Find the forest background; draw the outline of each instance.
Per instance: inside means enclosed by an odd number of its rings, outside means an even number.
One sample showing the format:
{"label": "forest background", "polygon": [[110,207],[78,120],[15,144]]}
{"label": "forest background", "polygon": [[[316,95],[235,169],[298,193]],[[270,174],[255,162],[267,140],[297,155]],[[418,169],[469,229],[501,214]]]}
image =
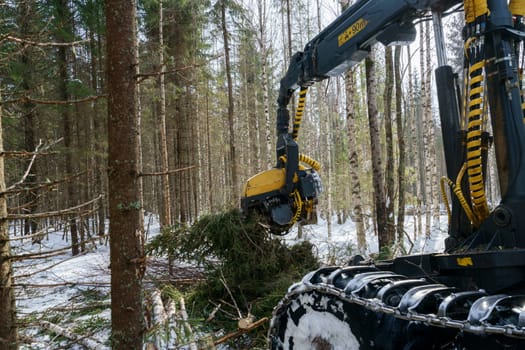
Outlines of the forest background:
{"label": "forest background", "polygon": [[[138,0],[136,10],[136,98],[137,122],[132,131],[138,135],[138,167],[140,182],[140,201],[125,207],[159,215],[161,228],[195,221],[204,214],[220,212],[238,205],[242,186],[249,177],[275,164],[275,109],[279,80],[284,74],[292,56],[347,6],[349,1],[291,0]],[[0,1],[0,142],[1,197],[6,209],[2,214],[2,250],[4,255],[9,236],[22,235],[38,244],[49,229],[59,227],[68,234],[72,256],[84,252],[88,243],[107,236],[109,210],[108,145],[119,140],[108,139],[108,72],[106,67],[109,43],[103,0]],[[422,235],[428,236],[444,210],[438,180],[445,173],[441,136],[433,90],[433,42],[430,20],[417,24],[419,34],[414,45],[405,47],[375,48],[368,59],[344,75],[321,82],[310,89],[299,141],[301,152],[321,162],[324,193],[319,204],[319,215],[325,220],[330,238],[332,220],[355,222],[358,235],[357,250],[366,254],[365,234],[379,234],[380,248]],[[448,50],[452,66],[461,74],[461,14],[449,16]],[[493,167],[489,165],[487,198],[492,202],[499,197]],[[418,219],[413,232],[405,232],[405,215],[413,215]]]}

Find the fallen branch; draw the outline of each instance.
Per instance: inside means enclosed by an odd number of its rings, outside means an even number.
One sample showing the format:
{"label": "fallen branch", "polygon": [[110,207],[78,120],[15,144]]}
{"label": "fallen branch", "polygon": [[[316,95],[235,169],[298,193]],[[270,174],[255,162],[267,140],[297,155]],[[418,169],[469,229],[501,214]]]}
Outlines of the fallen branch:
{"label": "fallen branch", "polygon": [[52,332],[65,337],[79,343],[85,347],[91,350],[108,350],[109,348],[95,340],[87,337],[81,336],[70,331],[57,325],[47,321],[41,321],[40,324],[42,327]]}
{"label": "fallen branch", "polygon": [[259,327],[268,321],[268,317],[264,317],[259,320],[254,322],[248,327],[228,334],[214,341],[214,345],[218,345],[223,343],[231,339],[237,338],[238,337],[254,329]]}

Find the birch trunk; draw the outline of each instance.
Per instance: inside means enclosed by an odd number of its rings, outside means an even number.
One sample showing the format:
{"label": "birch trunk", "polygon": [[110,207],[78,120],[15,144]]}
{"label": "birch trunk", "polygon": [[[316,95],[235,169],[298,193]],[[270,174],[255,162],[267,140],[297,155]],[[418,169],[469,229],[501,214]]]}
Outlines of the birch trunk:
{"label": "birch trunk", "polygon": [[403,246],[404,236],[405,206],[405,194],[406,190],[405,171],[406,166],[405,163],[406,154],[405,145],[405,127],[403,122],[402,105],[403,96],[402,95],[402,80],[400,59],[401,53],[401,46],[396,46],[394,56],[394,74],[395,90],[396,112],[397,141],[399,154],[397,176],[398,186],[398,209],[396,233],[396,239],[399,246]]}
{"label": "birch trunk", "polygon": [[425,237],[429,237],[431,229],[431,179],[432,175],[430,158],[430,148],[431,142],[429,133],[431,116],[429,115],[430,109],[428,95],[429,97],[429,87],[427,79],[428,75],[425,57],[426,57],[426,50],[428,50],[426,38],[426,31],[427,27],[422,23],[420,27],[420,61],[421,83],[422,115],[423,125],[422,132],[424,136],[422,140],[423,142],[423,175],[420,180],[423,188],[423,209],[425,217],[425,227],[424,229]]}
{"label": "birch trunk", "polygon": [[392,47],[388,46],[385,49],[385,74],[386,75],[383,99],[384,98],[385,133],[386,151],[386,171],[385,175],[386,183],[386,201],[387,231],[388,241],[394,242],[395,238],[395,226],[394,213],[395,191],[394,166],[393,134],[392,127],[392,94],[394,85],[393,76]]}
{"label": "birch trunk", "polygon": [[366,240],[364,223],[363,218],[363,201],[361,195],[361,183],[359,178],[360,164],[358,153],[356,120],[356,116],[354,104],[356,103],[356,82],[355,77],[356,71],[353,68],[345,73],[346,105],[347,134],[349,146],[349,162],[350,184],[351,190],[350,205],[352,214],[351,216],[356,225],[357,243],[357,249],[360,254],[364,254],[366,250]]}
{"label": "birch trunk", "polygon": [[428,138],[430,143],[429,148],[430,174],[431,177],[429,182],[431,186],[430,198],[432,201],[432,228],[439,228],[440,200],[440,195],[438,174],[437,165],[437,158],[435,130],[436,129],[432,111],[432,96],[431,92],[432,74],[433,71],[432,66],[432,61],[431,56],[432,52],[431,39],[431,28],[430,21],[426,21],[425,24],[426,59],[426,70],[427,100],[427,110],[425,114],[428,116],[429,120]]}
{"label": "birch trunk", "polygon": [[431,236],[432,221],[435,225],[439,225],[439,192],[437,189],[437,173],[435,143],[435,129],[433,120],[432,109],[431,83],[432,75],[431,46],[431,41],[430,22],[426,22],[424,26],[424,63],[423,60],[423,51],[421,57],[422,75],[424,90],[422,91],[423,103],[424,128],[425,176],[426,193],[425,212],[426,219],[425,228],[425,235],[427,238]]}
{"label": "birch trunk", "polygon": [[365,60],[366,78],[368,115],[370,138],[371,150],[373,187],[374,191],[373,195],[377,230],[379,246],[379,250],[389,246],[393,243],[389,239],[387,232],[387,224],[386,207],[383,177],[384,177],[381,150],[378,120],[377,97],[376,93],[377,89],[377,81],[375,67],[375,50],[373,49]]}

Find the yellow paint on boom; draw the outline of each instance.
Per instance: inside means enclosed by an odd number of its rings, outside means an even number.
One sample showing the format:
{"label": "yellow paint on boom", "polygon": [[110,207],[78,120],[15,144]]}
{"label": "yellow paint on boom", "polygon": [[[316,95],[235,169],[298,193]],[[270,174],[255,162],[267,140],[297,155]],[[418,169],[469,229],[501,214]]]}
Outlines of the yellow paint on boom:
{"label": "yellow paint on boom", "polygon": [[361,18],[355,22],[351,25],[342,33],[338,36],[338,43],[339,47],[340,47],[365,28],[367,26],[368,22],[368,21],[363,18]]}
{"label": "yellow paint on boom", "polygon": [[466,267],[467,266],[474,266],[473,262],[471,257],[464,257],[462,258],[458,258],[456,259],[458,266]]}

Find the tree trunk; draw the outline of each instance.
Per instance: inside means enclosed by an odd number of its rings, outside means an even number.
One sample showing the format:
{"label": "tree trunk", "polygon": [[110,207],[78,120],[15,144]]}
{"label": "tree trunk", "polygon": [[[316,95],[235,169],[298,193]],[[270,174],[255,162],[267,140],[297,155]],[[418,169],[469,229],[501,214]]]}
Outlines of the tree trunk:
{"label": "tree trunk", "polygon": [[14,350],[18,348],[17,341],[16,311],[15,304],[15,297],[13,285],[13,274],[11,262],[11,252],[9,240],[9,236],[7,216],[7,206],[6,197],[3,193],[6,189],[4,166],[4,157],[2,119],[2,104],[0,104],[0,350]]}
{"label": "tree trunk", "polygon": [[387,231],[388,241],[394,242],[395,238],[395,224],[394,215],[395,192],[394,159],[392,121],[392,94],[394,85],[393,76],[392,47],[388,45],[385,49],[385,71],[386,75],[384,91],[384,104],[385,126],[386,158],[386,172],[385,176],[386,180],[386,204],[387,226]]}
{"label": "tree trunk", "polygon": [[432,94],[431,90],[432,76],[432,71],[433,73],[431,55],[432,51],[431,38],[431,28],[430,21],[426,21],[425,26],[426,63],[426,77],[425,77],[427,89],[427,109],[425,113],[427,115],[429,122],[428,127],[429,143],[429,155],[428,159],[430,162],[430,181],[428,181],[431,185],[431,194],[429,200],[432,200],[432,227],[437,228],[439,227],[439,218],[440,210],[439,206],[440,202],[440,195],[438,174],[437,167],[437,159],[435,129],[436,129],[432,112]]}
{"label": "tree trunk", "polygon": [[271,167],[273,154],[271,133],[272,127],[270,123],[270,114],[269,110],[270,106],[269,95],[268,62],[269,51],[267,45],[266,20],[267,22],[267,7],[266,0],[261,0],[257,2],[258,9],[259,31],[259,48],[261,56],[261,81],[263,94],[263,98],[264,130],[266,149],[265,159],[267,168]]}
{"label": "tree trunk", "polygon": [[165,80],[164,47],[163,26],[164,22],[163,17],[163,4],[162,0],[159,0],[159,68],[161,73],[158,78],[159,97],[158,106],[158,117],[159,141],[161,164],[161,172],[166,173],[161,176],[161,194],[162,202],[160,207],[161,209],[160,221],[161,229],[171,224],[170,199],[170,193],[168,169],[168,154],[166,132],[166,103]]}
{"label": "tree trunk", "polygon": [[361,197],[361,182],[359,178],[360,163],[359,162],[359,153],[357,141],[356,115],[354,106],[355,98],[355,70],[351,69],[345,73],[346,95],[346,123],[348,130],[348,138],[350,182],[350,186],[352,189],[351,203],[352,217],[356,226],[357,242],[357,249],[361,254],[365,253],[366,247],[365,225],[363,219],[363,200]]}
{"label": "tree trunk", "polygon": [[288,62],[290,62],[293,53],[292,48],[292,28],[291,11],[291,7],[290,0],[286,0],[286,6],[287,26],[287,34]]}
{"label": "tree trunk", "polygon": [[231,70],[230,57],[229,34],[226,21],[226,7],[225,0],[221,0],[221,22],[224,45],[224,53],[227,83],[228,97],[228,119],[229,137],[230,159],[231,179],[230,186],[232,193],[230,197],[234,206],[238,205],[239,201],[240,191],[238,187],[239,183],[238,168],[238,163],[236,149],[236,144],[234,132],[235,127],[234,114],[233,86]]}
{"label": "tree trunk", "polygon": [[[361,183],[359,177],[360,167],[358,143],[357,142],[356,111],[354,106],[357,102],[356,97],[356,78],[355,80],[356,69],[352,68],[345,73],[345,79],[346,101],[345,107],[346,111],[347,131],[349,154],[349,169],[351,193],[351,217],[356,226],[357,244],[358,253],[363,254],[366,252],[366,241],[365,228],[363,216],[363,201],[361,191]],[[344,0],[341,3],[343,12],[353,1]]]}
{"label": "tree trunk", "polygon": [[[67,176],[71,176],[75,171],[75,158],[73,155],[73,120],[70,106],[64,106],[61,112],[63,127],[65,154],[65,169]],[[59,94],[62,101],[68,101],[70,94],[68,93],[69,71],[69,66],[67,58],[67,47],[62,46],[58,48],[59,82]],[[72,37],[71,17],[68,0],[60,0],[57,6],[57,15],[61,30],[57,35],[59,41],[66,42]],[[80,251],[77,222],[76,217],[71,216],[67,219],[71,236],[72,255],[77,255]],[[78,185],[71,181],[66,182],[67,203],[66,206],[75,206],[79,198]]]}
{"label": "tree trunk", "polygon": [[[94,190],[96,194],[101,194],[103,198],[98,202],[97,217],[97,234],[102,237],[105,233],[105,215],[106,202],[105,193],[106,195],[104,156],[106,152],[103,141],[105,133],[104,123],[102,121],[102,107],[100,101],[96,100],[93,103],[92,114],[93,114],[94,144],[93,146],[94,150]],[[100,22],[100,18],[96,19],[95,26],[90,32],[90,46],[92,54],[91,63],[91,81],[92,88],[96,95],[100,95],[104,89],[103,85],[104,81],[103,76],[98,73],[103,71],[101,40],[99,36]]]}
{"label": "tree trunk", "polygon": [[118,350],[141,349],[143,339],[142,282],[145,266],[140,215],[140,202],[138,164],[138,136],[137,89],[136,80],[137,70],[135,21],[136,21],[135,2],[112,0],[106,2],[105,12],[107,25],[107,62],[108,84],[108,139],[109,149],[108,162],[110,233],[111,292],[112,304],[112,348]]}
{"label": "tree trunk", "polygon": [[386,207],[383,177],[384,177],[380,141],[380,135],[378,121],[377,96],[376,97],[377,85],[375,66],[374,48],[365,60],[366,76],[367,98],[369,129],[371,149],[372,167],[373,172],[372,177],[373,182],[375,215],[377,223],[377,229],[379,245],[379,250],[391,246],[392,242],[389,239],[387,231],[387,223]]}
{"label": "tree trunk", "polygon": [[405,158],[406,158],[404,125],[402,111],[402,102],[403,98],[402,93],[402,76],[401,72],[400,59],[402,47],[400,46],[396,46],[394,56],[394,74],[395,90],[396,112],[397,141],[399,154],[397,176],[398,186],[398,204],[397,227],[397,244],[403,247],[404,233],[405,207],[405,193],[406,189],[405,180]]}
{"label": "tree trunk", "polygon": [[430,142],[428,133],[430,116],[427,115],[427,107],[428,99],[425,97],[428,96],[428,89],[426,77],[425,54],[426,47],[425,34],[425,27],[424,23],[421,23],[420,28],[420,61],[421,83],[421,97],[420,97],[422,106],[421,110],[422,128],[421,130],[423,147],[420,151],[421,163],[422,167],[421,168],[420,186],[422,187],[422,209],[425,216],[425,226],[424,231],[426,237],[429,237],[431,224],[431,201],[430,197],[431,193],[431,174],[430,163],[428,159],[429,155],[429,142]]}
{"label": "tree trunk", "polygon": [[[28,152],[34,152],[36,147],[35,138],[35,121],[37,117],[37,110],[35,104],[28,102],[22,103],[24,128],[24,144],[23,148]],[[30,96],[33,91],[34,79],[34,63],[32,57],[33,55],[32,48],[26,47],[22,53],[21,58],[21,63],[23,68],[21,86],[27,96]],[[22,36],[30,36],[32,32],[31,21],[35,15],[34,11],[36,6],[32,1],[26,1],[21,4],[21,10],[20,27]],[[29,190],[23,193],[23,203],[25,214],[30,214],[34,212],[37,206],[38,197],[34,191]],[[37,224],[36,220],[30,218],[24,220],[24,235],[29,235],[33,232],[37,232]],[[31,188],[36,180],[36,167],[33,163],[33,168],[24,181],[27,187]],[[32,161],[28,160],[24,163],[27,168]]]}
{"label": "tree trunk", "polygon": [[420,56],[422,72],[422,92],[423,104],[424,132],[425,176],[424,182],[426,187],[425,192],[425,214],[426,218],[425,227],[425,236],[430,238],[432,224],[432,220],[437,223],[439,219],[439,199],[436,200],[436,194],[440,192],[436,190],[437,182],[436,157],[435,153],[434,140],[435,135],[432,114],[432,99],[430,91],[431,85],[431,67],[430,24],[428,21],[424,26],[423,44]]}
{"label": "tree trunk", "polygon": [[346,111],[347,131],[349,146],[349,166],[351,193],[351,203],[350,201],[352,215],[351,216],[356,225],[357,245],[359,253],[364,254],[366,249],[366,240],[364,223],[363,218],[363,201],[361,195],[361,183],[359,177],[360,166],[357,141],[356,115],[354,106],[356,93],[355,88],[356,84],[355,77],[355,70],[351,69],[345,73],[346,101]]}
{"label": "tree trunk", "polygon": [[214,203],[213,185],[214,185],[212,170],[212,166],[211,143],[211,135],[209,103],[209,82],[206,91],[206,139],[207,147],[206,145],[207,153],[207,177],[208,185],[207,189],[208,193],[209,209],[212,214],[215,208]]}

